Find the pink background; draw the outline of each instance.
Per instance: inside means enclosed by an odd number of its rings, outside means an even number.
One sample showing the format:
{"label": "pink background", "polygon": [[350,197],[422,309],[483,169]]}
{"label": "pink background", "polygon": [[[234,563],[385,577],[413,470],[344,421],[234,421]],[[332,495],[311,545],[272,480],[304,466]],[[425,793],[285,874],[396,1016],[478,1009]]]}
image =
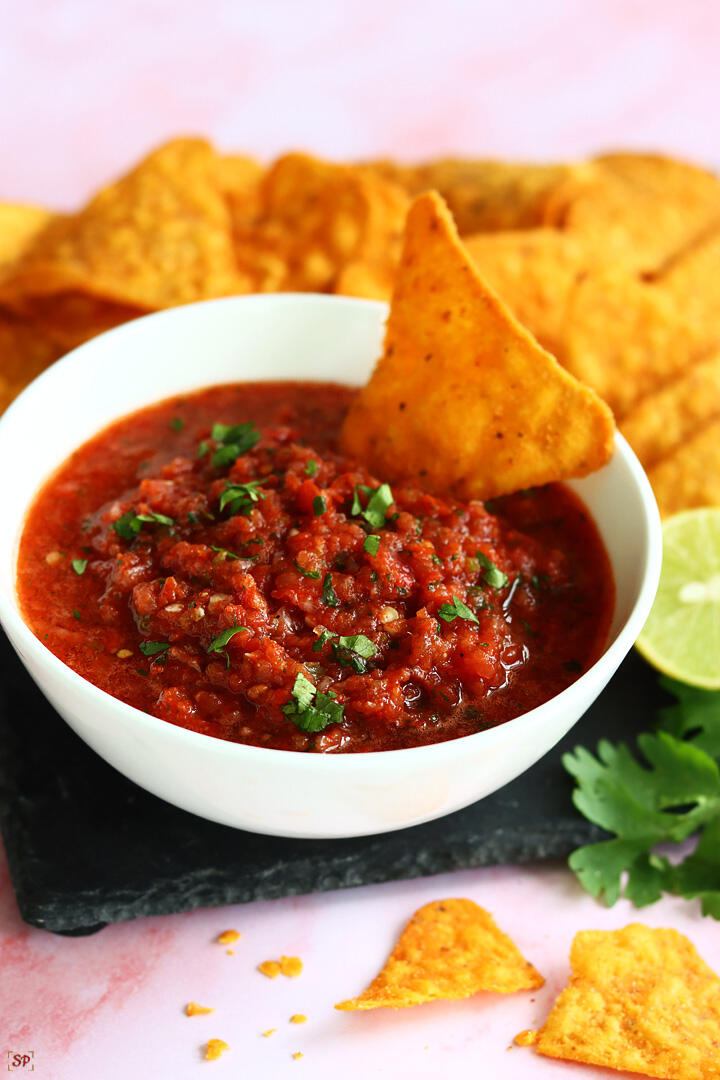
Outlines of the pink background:
{"label": "pink background", "polygon": [[[29,0],[23,5],[4,0],[0,5],[0,200],[36,201],[69,209],[159,141],[179,133],[205,133],[225,149],[252,151],[265,159],[295,146],[338,158],[392,154],[406,159],[450,152],[548,160],[616,147],[659,149],[720,165],[718,142],[720,8],[715,3],[666,0],[501,0],[355,0],[159,2],[155,0]],[[216,1076],[402,1077],[599,1077],[608,1073],[539,1059],[531,1049],[507,1049],[516,1031],[540,1023],[567,976],[567,950],[576,929],[619,926],[638,918],[652,925],[671,925],[688,934],[710,964],[720,969],[718,924],[700,918],[697,906],[669,899],[639,914],[624,903],[609,912],[585,895],[564,868],[498,868],[323,895],[148,920],[112,927],[89,939],[66,940],[26,927],[20,921],[6,869],[0,866],[0,1069],[7,1052],[34,1049],[37,1080],[119,1080],[130,1076],[190,1079],[208,1069]],[[331,1004],[360,990],[380,967],[398,931],[415,908],[433,898],[468,895],[492,911],[549,980],[537,995],[483,996],[455,1004],[439,1003],[400,1013],[338,1014]],[[257,962],[283,953],[301,955],[306,969],[298,979],[266,980],[254,970]],[[233,1049],[217,1063],[202,1062],[200,1046],[209,1037],[223,1037]],[[244,934],[232,957],[212,939],[230,925]],[[212,1016],[187,1019],[181,1009],[191,998],[216,1007]],[[303,1028],[287,1023],[298,1010],[309,1016]],[[260,1035],[269,1026],[279,1029],[269,1040]]]}

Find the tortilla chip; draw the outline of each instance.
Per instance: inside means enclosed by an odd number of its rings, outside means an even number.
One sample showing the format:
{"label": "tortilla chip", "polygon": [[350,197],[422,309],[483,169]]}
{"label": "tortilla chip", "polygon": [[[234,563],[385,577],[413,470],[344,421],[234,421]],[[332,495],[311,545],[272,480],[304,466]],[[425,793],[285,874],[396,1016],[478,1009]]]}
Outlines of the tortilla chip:
{"label": "tortilla chip", "polygon": [[355,261],[346,265],[340,272],[334,284],[333,292],[340,295],[385,301],[389,301],[392,295],[395,276],[395,268],[385,264],[372,263],[363,261]]}
{"label": "tortilla chip", "polygon": [[720,421],[717,417],[647,471],[662,516],[666,517],[685,509],[707,506],[720,506]]}
{"label": "tortilla chip", "polygon": [[541,987],[545,980],[521,954],[510,938],[499,929],[488,912],[468,899],[450,899],[429,903],[417,911],[407,925],[382,971],[359,997],[338,1003],[335,1008],[344,1011],[363,1010],[381,1007],[403,1008],[438,999],[461,999],[482,991],[508,993]]}
{"label": "tortilla chip", "polygon": [[364,461],[372,472],[388,480],[417,481],[424,489],[482,499],[593,471],[607,462],[612,454],[614,426],[611,413],[592,391],[580,385],[543,350],[481,279],[458,236],[447,208],[435,192],[417,198],[408,215],[404,248],[387,326],[384,352],[369,382],[353,402],[341,433],[341,445],[348,456]]}
{"label": "tortilla chip", "polygon": [[261,291],[332,291],[344,267],[353,262],[373,263],[390,275],[399,257],[401,237],[408,199],[400,188],[365,169],[330,163],[300,154],[288,154],[277,160],[268,172],[260,187],[260,208],[258,221],[236,232],[237,256],[240,264]]}
{"label": "tortilla chip", "polygon": [[689,940],[673,929],[653,929],[634,923],[620,930],[579,932],[574,939],[570,956],[572,970],[569,985],[559,996],[538,1038],[537,1051],[544,1055],[674,1080],[705,1080],[720,1076],[720,979],[702,960]]}
{"label": "tortilla chip", "polygon": [[516,229],[525,229],[554,223],[557,215],[556,194],[571,182],[580,189],[586,180],[588,166],[559,164],[544,165],[510,163],[490,160],[456,159],[441,159],[414,166],[402,166],[389,161],[378,161],[370,164],[380,174],[400,185],[413,197],[430,189],[437,190],[449,206],[461,235]]}
{"label": "tortilla chip", "polygon": [[238,278],[233,247],[230,213],[219,187],[217,158],[210,145],[201,140],[179,139],[153,152],[128,175],[101,191],[79,214],[52,223],[31,246],[10,277],[0,285],[0,300],[20,308],[28,296],[44,296],[70,292],[87,294],[111,302],[149,311],[243,290],[243,281]]}
{"label": "tortilla chip", "polygon": [[554,352],[563,336],[567,303],[573,287],[586,268],[589,255],[576,237],[563,231],[550,228],[540,228],[531,230],[487,233],[466,237],[464,243],[480,274],[507,305],[520,323],[530,330],[544,347]]}
{"label": "tortilla chip", "polygon": [[626,417],[621,425],[622,432],[647,470],[683,444],[710,421],[720,416],[720,350],[705,360],[693,364],[675,380],[650,396],[643,399]]}
{"label": "tortilla chip", "polygon": [[653,285],[640,281],[622,269],[596,269],[588,272],[572,291],[565,312],[565,327],[558,353],[559,360],[574,376],[595,390],[610,406],[619,420],[626,416],[637,402],[683,372],[693,362],[708,355],[715,343],[714,335],[682,313],[672,298]]}
{"label": "tortilla chip", "polygon": [[718,283],[720,279],[720,226],[707,230],[675,256],[655,278],[657,289],[672,298],[678,308],[684,311],[689,320],[700,324],[720,342],[720,297]]}
{"label": "tortilla chip", "polygon": [[35,206],[15,204],[0,204],[0,275],[7,272],[9,267],[17,261],[35,238],[50,221],[52,217],[50,212]]}
{"label": "tortilla chip", "polygon": [[559,190],[554,196],[563,209],[555,215],[556,223],[560,217],[565,227],[583,236],[591,249],[603,253],[601,261],[613,263],[633,272],[651,272],[662,265],[673,253],[720,216],[720,182],[716,176],[694,166],[655,155],[627,154],[608,154],[594,161],[594,180],[573,188],[570,180],[565,191]]}
{"label": "tortilla chip", "polygon": [[39,374],[62,354],[63,350],[49,340],[35,327],[12,314],[0,310],[0,413],[2,413],[15,397]]}

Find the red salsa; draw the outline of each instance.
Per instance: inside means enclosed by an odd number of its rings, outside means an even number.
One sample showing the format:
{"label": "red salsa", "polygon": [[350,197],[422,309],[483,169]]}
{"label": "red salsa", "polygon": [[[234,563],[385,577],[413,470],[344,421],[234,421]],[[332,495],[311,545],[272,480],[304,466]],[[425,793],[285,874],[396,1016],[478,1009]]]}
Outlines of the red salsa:
{"label": "red salsa", "polygon": [[287,750],[324,752],[388,750],[448,740],[490,728],[538,705],[564,689],[598,658],[605,643],[615,598],[612,574],[599,534],[581,502],[562,485],[550,485],[487,503],[461,503],[410,487],[389,486],[362,465],[339,457],[333,444],[353,391],[333,384],[272,383],[222,386],[159,403],[113,424],[79,449],[44,486],[28,515],[19,550],[18,592],[25,619],[41,642],[75,671],[110,694],[170,723],[227,740]]}

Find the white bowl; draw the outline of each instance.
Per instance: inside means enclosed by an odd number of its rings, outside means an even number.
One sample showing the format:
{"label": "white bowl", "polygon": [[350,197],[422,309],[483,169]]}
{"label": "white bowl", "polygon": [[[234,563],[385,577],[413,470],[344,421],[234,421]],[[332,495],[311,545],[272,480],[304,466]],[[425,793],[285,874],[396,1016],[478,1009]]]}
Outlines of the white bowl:
{"label": "white bowl", "polygon": [[539,707],[500,726],[453,741],[408,749],[348,755],[305,754],[234,744],[179,728],[124,704],[83,679],[49,652],[22,621],[15,593],[16,549],[28,506],[43,481],[77,447],[113,420],[165,397],[219,383],[262,380],[321,380],[359,385],[365,382],[380,349],[387,306],[377,302],[313,295],[285,294],[224,299],[183,307],[137,320],[92,340],[51,367],[25,390],[0,421],[3,510],[0,520],[0,620],[23,663],[56,710],[98,754],[133,781],[171,803],[209,819],[261,833],[303,838],[347,837],[396,830],[448,814],[486,796],[521,774],[565,735],[603,689],[635,641],[650,610],[658,582],[661,559],[660,523],[652,491],[638,461],[620,435],[612,462],[594,475],[570,485],[586,502],[602,534],[614,571],[618,597],[608,644],[603,656],[569,688]]}

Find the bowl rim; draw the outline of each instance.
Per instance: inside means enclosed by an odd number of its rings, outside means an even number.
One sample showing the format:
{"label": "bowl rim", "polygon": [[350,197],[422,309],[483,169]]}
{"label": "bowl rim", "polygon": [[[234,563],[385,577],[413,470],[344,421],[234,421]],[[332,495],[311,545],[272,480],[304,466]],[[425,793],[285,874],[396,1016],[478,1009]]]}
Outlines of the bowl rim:
{"label": "bowl rim", "polygon": [[[633,606],[614,638],[588,670],[565,689],[534,708],[493,727],[458,738],[411,747],[350,753],[310,754],[233,742],[175,725],[132,706],[85,679],[51,652],[34,634],[21,615],[16,586],[18,541],[28,511],[40,489],[36,487],[25,505],[23,518],[16,525],[12,567],[12,597],[0,590],[0,625],[32,655],[34,660],[100,710],[116,712],[127,722],[201,751],[228,754],[238,759],[242,757],[283,760],[301,759],[304,764],[318,770],[355,768],[359,760],[369,760],[375,765],[398,760],[399,755],[419,761],[422,755],[452,755],[469,740],[484,741],[487,747],[500,740],[512,726],[519,738],[527,727],[539,725],[547,714],[559,708],[572,711],[575,697],[583,698],[585,690],[609,667],[611,676],[638,636],[648,616],[658,586],[662,557],[661,521],[654,494],[644,470],[625,438],[616,430],[615,451],[631,475],[647,535],[639,587]],[[31,382],[0,417],[0,434],[15,413],[29,406],[37,389],[51,379],[61,378],[64,367],[76,363],[108,337],[137,332],[137,327],[150,321],[169,320],[193,308],[241,303],[245,301],[286,304],[306,301],[373,307],[387,312],[389,306],[381,301],[318,294],[282,293],[216,298],[142,316],[95,337],[67,353]],[[166,399],[161,397],[137,406],[136,412]],[[120,413],[103,425],[108,426],[130,413]],[[178,391],[168,391],[167,399]],[[41,484],[53,474],[47,473]],[[226,384],[209,382],[209,386]]]}

